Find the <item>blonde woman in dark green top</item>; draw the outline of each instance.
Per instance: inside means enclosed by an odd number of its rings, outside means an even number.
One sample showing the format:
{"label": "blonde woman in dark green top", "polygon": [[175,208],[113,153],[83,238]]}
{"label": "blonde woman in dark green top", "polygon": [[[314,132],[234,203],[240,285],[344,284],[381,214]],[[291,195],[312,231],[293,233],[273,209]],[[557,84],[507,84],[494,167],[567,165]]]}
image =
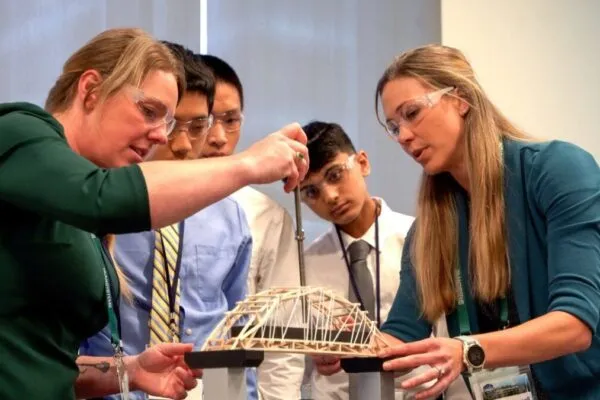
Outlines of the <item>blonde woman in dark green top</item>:
{"label": "blonde woman in dark green top", "polygon": [[[428,364],[431,368],[417,377],[405,380],[402,385],[407,388],[431,381],[431,385],[419,393],[417,399],[434,398],[444,392],[454,380],[464,378],[473,393],[479,392],[481,398],[498,398],[499,391],[509,392],[519,399],[531,398],[519,391],[537,389],[537,399],[600,399],[600,170],[592,155],[575,145],[558,141],[542,142],[529,137],[511,124],[492,103],[476,80],[472,67],[460,51],[449,47],[432,45],[409,51],[396,58],[382,76],[377,89],[377,99],[381,101],[387,131],[423,169],[416,219],[404,245],[400,277],[400,287],[383,328],[392,347],[379,356],[392,359],[383,364],[386,370],[401,371]],[[430,336],[439,318],[444,318],[451,338]],[[318,367],[323,373],[330,373],[337,368],[333,360]],[[532,373],[529,386],[523,385],[527,366]],[[509,391],[500,382],[514,382]]]}
{"label": "blonde woman in dark green top", "polygon": [[[236,156],[194,161],[141,162],[154,144],[165,143],[173,125],[173,113],[185,83],[181,68],[165,47],[140,30],[118,29],[101,33],[70,57],[48,97],[45,111],[31,103],[0,104],[0,326],[0,399],[57,400],[100,396],[120,391],[113,358],[77,357],[80,342],[109,324],[118,334],[118,321],[109,318],[108,301],[120,298],[117,273],[100,241],[107,234],[144,231],[176,222],[248,184],[275,182],[287,177],[285,189],[290,190],[305,173],[308,162],[304,135],[298,124],[289,125]],[[192,347],[181,344],[168,344],[153,348],[140,355],[124,359],[131,390],[139,389],[165,397],[183,398],[185,392],[196,384],[194,374],[183,364],[182,355]]]}

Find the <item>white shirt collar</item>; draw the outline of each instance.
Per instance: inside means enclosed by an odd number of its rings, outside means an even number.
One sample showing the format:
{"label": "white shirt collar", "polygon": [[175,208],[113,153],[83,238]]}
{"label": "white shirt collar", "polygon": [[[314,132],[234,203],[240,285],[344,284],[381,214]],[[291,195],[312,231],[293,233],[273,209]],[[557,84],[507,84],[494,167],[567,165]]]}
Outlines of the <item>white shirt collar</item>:
{"label": "white shirt collar", "polygon": [[[347,252],[349,245],[358,240],[364,240],[374,249],[376,248],[375,237],[375,222],[373,222],[365,234],[359,238],[355,238],[341,230],[339,230]],[[394,233],[390,231],[386,232],[384,228],[385,224],[383,222],[388,214],[392,212],[392,211],[384,200],[377,197],[372,197],[381,203],[381,210],[379,216],[379,236],[380,248],[388,233]],[[343,253],[339,245],[339,240],[337,235],[335,226],[331,226],[330,231],[336,244],[340,257],[343,257]]]}

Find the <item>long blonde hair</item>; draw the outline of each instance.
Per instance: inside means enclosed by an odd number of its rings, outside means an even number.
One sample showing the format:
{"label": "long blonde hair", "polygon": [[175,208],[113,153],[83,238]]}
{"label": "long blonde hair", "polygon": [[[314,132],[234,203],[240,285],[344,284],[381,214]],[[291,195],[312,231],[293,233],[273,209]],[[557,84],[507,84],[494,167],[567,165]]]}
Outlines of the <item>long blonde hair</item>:
{"label": "long blonde hair", "polygon": [[63,112],[72,106],[80,76],[87,70],[96,70],[102,77],[102,82],[94,90],[98,90],[102,100],[116,93],[127,84],[139,86],[148,73],[155,70],[159,70],[171,73],[176,77],[179,98],[183,95],[186,86],[183,66],[165,45],[157,41],[141,29],[133,28],[108,29],[97,35],[73,54],[65,63],[61,74],[50,91],[45,104],[45,109],[51,113]]}
{"label": "long blonde hair", "polygon": [[[487,303],[506,296],[510,283],[510,271],[508,263],[504,195],[504,172],[501,141],[505,137],[516,140],[532,139],[513,125],[491,102],[478,82],[470,64],[459,50],[447,46],[427,45],[407,52],[397,57],[386,70],[378,82],[375,98],[375,107],[379,119],[378,102],[385,85],[392,80],[402,77],[412,77],[435,89],[454,87],[456,95],[471,106],[464,118],[463,144],[470,191],[470,206],[469,230],[470,238],[469,270],[475,297]],[[459,259],[458,248],[458,218],[454,197],[457,184],[449,174],[428,175],[423,173],[419,192],[415,233],[411,252],[422,310],[424,317],[431,322],[454,309],[457,301],[457,286],[455,271]]]}
{"label": "long blonde hair", "polygon": [[116,261],[115,254],[116,236],[113,234],[109,234],[105,236],[106,246],[109,254],[115,267],[116,272],[119,282],[120,292],[122,297],[131,302],[133,298],[129,283],[125,274],[119,266]]}
{"label": "long blonde hair", "polygon": [[[73,105],[78,83],[83,72],[90,70],[95,70],[103,77],[99,85],[90,91],[98,91],[100,102],[115,94],[126,85],[139,86],[150,71],[159,70],[171,73],[175,76],[177,82],[179,99],[183,95],[186,85],[183,67],[180,62],[165,45],[157,41],[141,29],[132,28],[108,29],[97,35],[73,54],[65,63],[61,74],[50,91],[45,104],[45,109],[51,113],[60,113],[65,111]],[[131,300],[131,292],[124,273],[115,263],[122,295],[127,299]],[[115,261],[114,252],[115,235],[107,235],[106,240],[110,255]]]}

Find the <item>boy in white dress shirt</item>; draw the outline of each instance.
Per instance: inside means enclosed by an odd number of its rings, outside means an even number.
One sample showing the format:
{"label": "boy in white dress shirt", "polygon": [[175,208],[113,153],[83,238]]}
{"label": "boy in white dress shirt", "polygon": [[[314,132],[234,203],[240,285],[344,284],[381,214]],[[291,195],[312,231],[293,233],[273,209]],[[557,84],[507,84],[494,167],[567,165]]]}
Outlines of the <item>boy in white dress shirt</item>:
{"label": "boy in white dress shirt", "polygon": [[[371,170],[368,156],[363,150],[357,151],[342,127],[337,124],[316,121],[303,126],[308,139],[310,169],[306,179],[300,184],[302,201],[321,218],[332,223],[331,228],[315,240],[306,250],[306,285],[327,287],[344,297],[363,305],[373,321],[384,322],[398,289],[401,255],[405,237],[413,221],[413,217],[392,211],[383,199],[375,198],[370,195],[365,180]],[[312,399],[348,399],[348,376],[342,371],[330,376],[322,376],[315,369],[310,373]],[[363,272],[355,267],[361,262],[354,262],[357,257],[365,259],[362,263]],[[307,368],[312,360],[307,357]]]}
{"label": "boy in white dress shirt", "polygon": [[[350,300],[361,304],[372,320],[380,324],[385,320],[399,286],[399,276],[404,240],[415,218],[391,210],[383,199],[371,197],[364,178],[370,174],[370,164],[366,153],[361,150],[357,151],[341,126],[337,124],[315,121],[303,126],[308,139],[310,170],[300,187],[303,202],[321,218],[332,223],[331,228],[315,240],[306,250],[306,285],[327,287]],[[312,365],[314,359],[306,357],[306,377],[310,377],[311,392],[313,400],[338,399],[348,399],[348,375],[341,371],[329,376],[320,375]],[[460,381],[446,393],[446,399],[459,400],[470,399],[468,392]],[[411,393],[397,389],[396,399],[409,399]],[[398,382],[420,372],[416,370],[403,376]],[[439,332],[445,331],[445,318],[439,327]]]}

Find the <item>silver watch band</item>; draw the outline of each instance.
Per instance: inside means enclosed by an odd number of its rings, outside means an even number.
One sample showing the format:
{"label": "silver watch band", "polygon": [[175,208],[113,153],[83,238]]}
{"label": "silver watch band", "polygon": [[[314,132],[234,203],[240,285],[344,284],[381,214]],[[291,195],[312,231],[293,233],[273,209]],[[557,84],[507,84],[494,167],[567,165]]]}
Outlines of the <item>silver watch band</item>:
{"label": "silver watch band", "polygon": [[481,345],[477,340],[470,336],[458,336],[454,338],[463,342],[463,363],[465,367],[468,374],[471,374],[483,370],[483,364],[479,365],[474,365],[469,361],[468,354],[471,347],[478,346],[481,350]]}

